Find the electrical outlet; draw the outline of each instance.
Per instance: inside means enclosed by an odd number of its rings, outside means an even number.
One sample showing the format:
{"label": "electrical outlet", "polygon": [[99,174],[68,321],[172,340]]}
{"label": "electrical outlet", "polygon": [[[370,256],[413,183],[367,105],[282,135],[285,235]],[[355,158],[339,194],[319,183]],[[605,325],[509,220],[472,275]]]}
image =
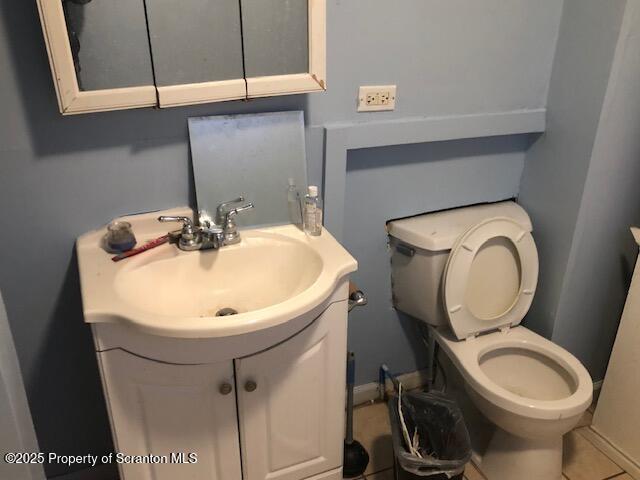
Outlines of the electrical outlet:
{"label": "electrical outlet", "polygon": [[373,106],[379,104],[379,95],[377,94],[367,94],[366,97],[366,105],[369,106]]}
{"label": "electrical outlet", "polygon": [[395,109],[396,93],[397,88],[396,85],[388,85],[384,86],[361,86],[359,90],[358,112],[377,111],[389,111]]}

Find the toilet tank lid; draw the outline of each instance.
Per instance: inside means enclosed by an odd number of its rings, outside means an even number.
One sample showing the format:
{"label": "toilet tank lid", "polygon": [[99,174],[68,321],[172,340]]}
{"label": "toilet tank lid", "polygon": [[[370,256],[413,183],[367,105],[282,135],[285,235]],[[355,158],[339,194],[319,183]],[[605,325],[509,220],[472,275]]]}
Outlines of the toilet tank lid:
{"label": "toilet tank lid", "polygon": [[519,223],[531,233],[532,229],[531,221],[525,210],[519,205],[512,201],[505,201],[497,203],[482,204],[425,214],[403,219],[391,221],[387,225],[389,235],[409,245],[429,251],[439,251],[451,249],[458,237],[467,231],[471,227],[488,218],[495,217],[508,217]]}

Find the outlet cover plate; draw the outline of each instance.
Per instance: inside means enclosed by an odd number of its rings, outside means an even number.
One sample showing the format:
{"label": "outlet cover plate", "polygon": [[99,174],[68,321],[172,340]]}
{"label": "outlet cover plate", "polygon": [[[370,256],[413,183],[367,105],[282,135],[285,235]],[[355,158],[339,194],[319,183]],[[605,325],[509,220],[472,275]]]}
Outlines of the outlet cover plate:
{"label": "outlet cover plate", "polygon": [[362,86],[359,88],[358,107],[357,111],[360,112],[385,111],[391,111],[395,109],[397,85],[385,85],[383,86]]}

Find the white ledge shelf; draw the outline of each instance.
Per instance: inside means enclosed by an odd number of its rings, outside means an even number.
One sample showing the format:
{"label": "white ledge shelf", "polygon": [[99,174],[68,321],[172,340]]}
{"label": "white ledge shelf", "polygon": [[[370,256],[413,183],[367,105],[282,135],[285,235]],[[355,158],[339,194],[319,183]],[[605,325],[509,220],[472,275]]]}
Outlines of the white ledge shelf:
{"label": "white ledge shelf", "polygon": [[412,117],[379,122],[357,123],[339,123],[325,125],[325,159],[324,182],[325,225],[338,240],[342,240],[343,232],[347,161],[348,150],[396,145],[433,142],[497,136],[545,132],[546,125],[546,109],[535,109],[503,112],[435,117]]}

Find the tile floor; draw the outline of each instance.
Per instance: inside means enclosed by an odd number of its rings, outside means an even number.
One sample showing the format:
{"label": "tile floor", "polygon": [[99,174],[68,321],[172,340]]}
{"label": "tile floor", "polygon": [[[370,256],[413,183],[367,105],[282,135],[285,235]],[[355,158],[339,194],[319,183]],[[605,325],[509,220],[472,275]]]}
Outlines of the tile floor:
{"label": "tile floor", "polygon": [[[375,403],[356,407],[354,414],[354,436],[367,450],[371,458],[367,469],[360,480],[394,480],[393,469],[393,453],[387,408],[384,403]],[[585,415],[574,431],[566,435],[564,441],[563,468],[564,478],[568,480],[632,480],[632,478],[584,437],[581,432],[590,425],[592,416],[592,408]],[[465,480],[485,480],[484,476],[470,463],[465,472]]]}

